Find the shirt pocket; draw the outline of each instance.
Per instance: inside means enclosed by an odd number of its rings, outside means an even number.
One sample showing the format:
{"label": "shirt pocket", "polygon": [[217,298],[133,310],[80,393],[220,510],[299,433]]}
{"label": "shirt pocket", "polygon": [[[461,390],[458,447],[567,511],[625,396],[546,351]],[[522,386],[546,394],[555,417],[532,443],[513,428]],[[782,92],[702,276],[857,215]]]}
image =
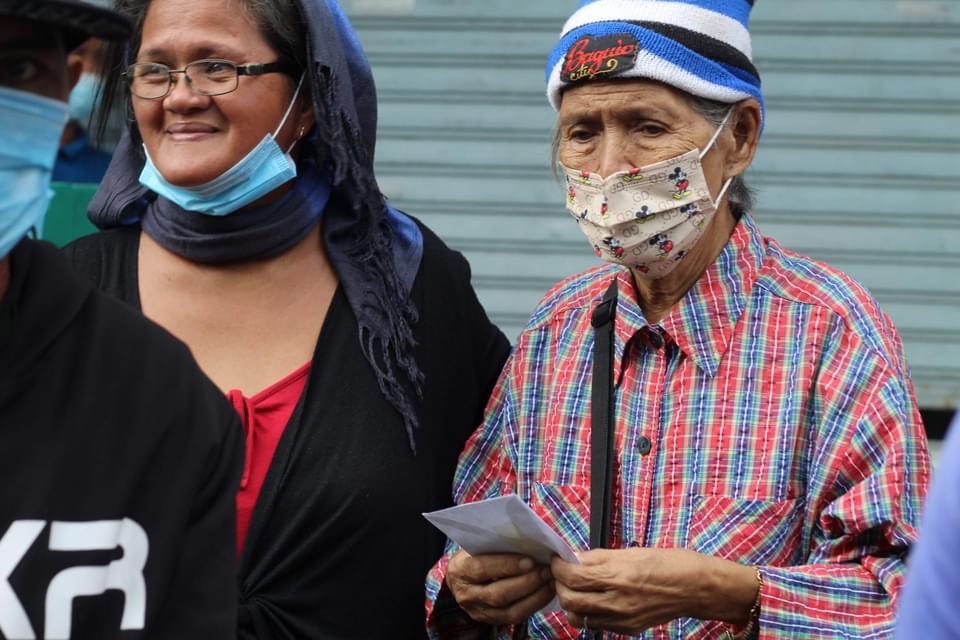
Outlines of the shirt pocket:
{"label": "shirt pocket", "polygon": [[695,496],[692,511],[689,541],[689,547],[701,553],[748,565],[787,566],[799,564],[801,559],[802,501],[797,499],[777,501],[745,500],[724,496]]}
{"label": "shirt pocket", "polygon": [[580,485],[533,482],[529,505],[533,510],[575,550],[585,550],[589,548],[589,513],[590,497],[589,488]]}

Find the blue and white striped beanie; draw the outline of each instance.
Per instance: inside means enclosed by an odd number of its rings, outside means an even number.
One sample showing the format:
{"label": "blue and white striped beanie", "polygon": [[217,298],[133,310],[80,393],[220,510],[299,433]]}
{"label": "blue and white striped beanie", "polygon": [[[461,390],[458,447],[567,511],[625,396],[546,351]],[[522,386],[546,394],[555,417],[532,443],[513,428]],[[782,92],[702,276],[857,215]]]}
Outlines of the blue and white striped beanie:
{"label": "blue and white striped beanie", "polygon": [[548,98],[553,108],[559,110],[562,91],[571,85],[588,80],[643,78],[665,83],[695,96],[730,104],[752,97],[764,105],[759,74],[752,62],[752,47],[748,24],[754,0],[584,0],[563,27],[560,40],[550,55],[546,69]]}

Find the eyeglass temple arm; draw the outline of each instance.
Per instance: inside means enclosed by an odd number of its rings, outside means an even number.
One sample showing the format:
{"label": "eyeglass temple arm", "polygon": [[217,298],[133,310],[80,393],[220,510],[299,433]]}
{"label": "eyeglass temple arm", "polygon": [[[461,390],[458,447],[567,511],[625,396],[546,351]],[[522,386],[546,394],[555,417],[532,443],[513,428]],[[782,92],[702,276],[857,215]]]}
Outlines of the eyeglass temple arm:
{"label": "eyeglass temple arm", "polygon": [[278,61],[278,62],[259,64],[251,64],[237,67],[237,71],[238,75],[254,76],[268,73],[279,72],[294,76],[299,76],[299,71],[296,66],[285,61]]}

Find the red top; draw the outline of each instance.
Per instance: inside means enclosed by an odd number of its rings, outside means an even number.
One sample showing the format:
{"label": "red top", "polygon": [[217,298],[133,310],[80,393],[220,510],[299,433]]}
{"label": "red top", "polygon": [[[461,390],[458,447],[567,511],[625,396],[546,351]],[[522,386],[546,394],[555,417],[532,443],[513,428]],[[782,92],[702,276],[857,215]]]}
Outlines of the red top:
{"label": "red top", "polygon": [[227,396],[240,416],[245,434],[245,462],[239,490],[236,497],[237,519],[237,542],[238,554],[242,549],[257,500],[278,444],[303,391],[312,362],[308,362],[292,373],[247,399],[238,389],[229,391]]}

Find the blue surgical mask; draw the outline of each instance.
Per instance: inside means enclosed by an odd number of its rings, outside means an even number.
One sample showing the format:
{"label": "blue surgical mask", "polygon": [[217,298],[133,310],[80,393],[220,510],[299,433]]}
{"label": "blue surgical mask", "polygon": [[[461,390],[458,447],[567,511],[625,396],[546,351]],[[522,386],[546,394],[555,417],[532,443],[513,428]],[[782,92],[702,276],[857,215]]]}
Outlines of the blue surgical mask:
{"label": "blue surgical mask", "polygon": [[67,103],[39,96],[28,92],[0,87],[0,200],[0,257],[5,257],[32,228],[40,236],[44,217],[53,194],[49,185],[63,129],[67,119]]}
{"label": "blue surgical mask", "polygon": [[102,82],[98,75],[91,73],[83,73],[77,83],[71,91],[69,99],[69,119],[79,124],[83,130],[88,130],[97,104]]}
{"label": "blue surgical mask", "polygon": [[139,178],[140,184],[188,211],[215,216],[224,216],[238,210],[268,194],[297,176],[296,162],[277,143],[275,137],[283,127],[298,97],[303,81],[302,75],[294,95],[279,125],[273,133],[269,133],[243,158],[225,172],[207,183],[195,186],[185,187],[172,184],[163,178],[153,162],[145,146],[146,163]]}
{"label": "blue surgical mask", "polygon": [[91,135],[95,124],[94,119],[100,115],[100,109],[102,98],[103,80],[99,75],[91,73],[83,73],[71,92],[69,100],[69,119],[77,123],[88,135],[88,144],[94,149],[112,154],[126,126],[126,119],[124,113],[124,108],[120,101],[115,101],[107,118],[102,133],[98,131],[98,135]]}

